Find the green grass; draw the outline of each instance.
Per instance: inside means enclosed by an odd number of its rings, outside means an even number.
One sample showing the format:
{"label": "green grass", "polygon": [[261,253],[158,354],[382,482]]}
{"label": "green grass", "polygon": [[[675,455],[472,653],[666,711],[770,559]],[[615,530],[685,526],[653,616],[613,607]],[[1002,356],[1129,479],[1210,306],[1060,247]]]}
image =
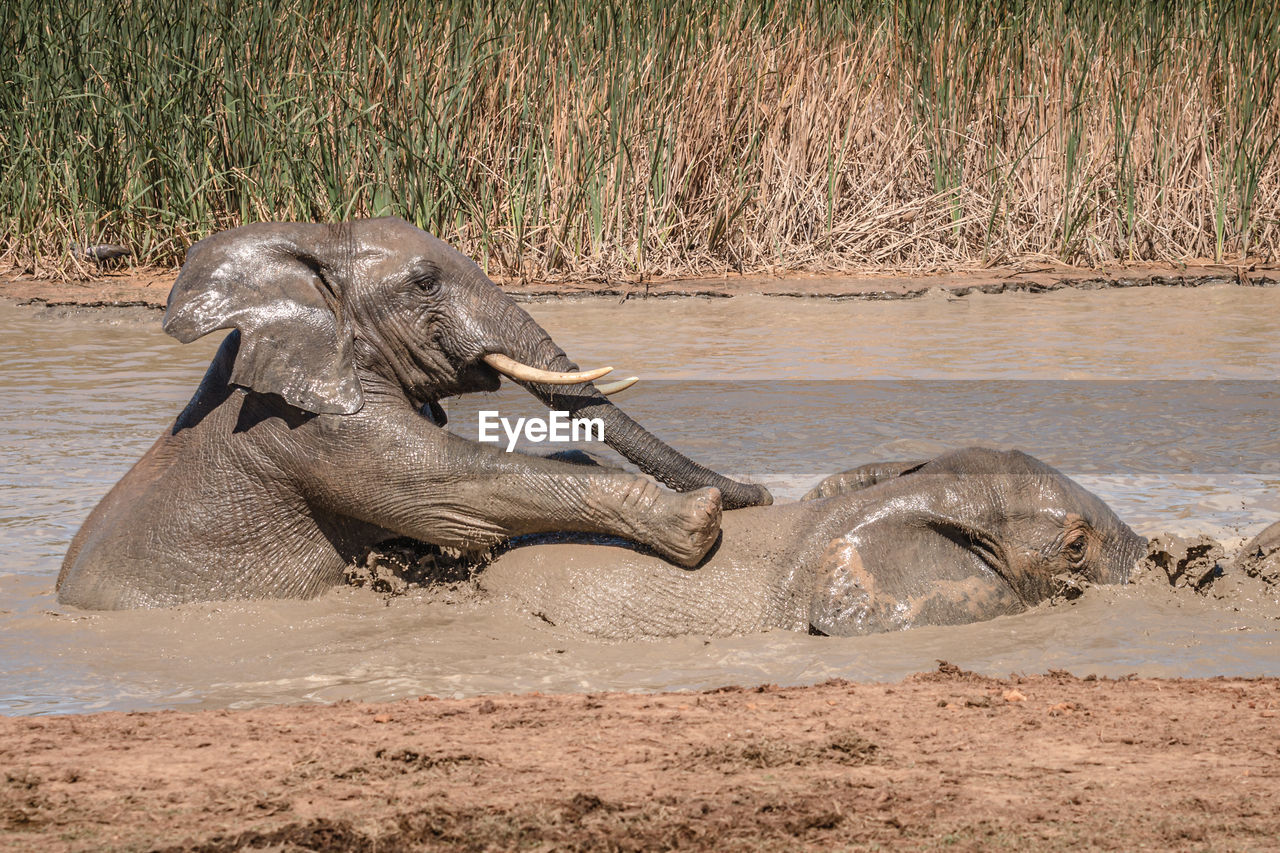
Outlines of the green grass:
{"label": "green grass", "polygon": [[0,40],[0,257],[37,272],[74,272],[68,243],[125,242],[147,263],[176,264],[192,241],[224,227],[264,219],[330,220],[396,213],[460,247],[496,275],[541,277],[694,274],[728,270],[950,267],[1046,256],[1077,263],[1275,255],[1280,225],[1280,5],[1262,0],[1227,2],[991,0],[536,2],[525,0],[351,3],[286,0],[264,5],[203,0],[8,0]]}

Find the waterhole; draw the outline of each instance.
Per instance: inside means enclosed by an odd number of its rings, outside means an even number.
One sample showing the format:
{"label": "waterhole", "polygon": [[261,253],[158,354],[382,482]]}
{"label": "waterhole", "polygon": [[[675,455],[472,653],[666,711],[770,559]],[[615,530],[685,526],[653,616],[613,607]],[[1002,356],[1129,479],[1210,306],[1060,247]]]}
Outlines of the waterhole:
{"label": "waterhole", "polygon": [[[0,315],[0,712],[25,714],[170,707],[245,707],[259,704],[516,691],[661,690],[763,682],[798,685],[831,677],[883,680],[934,667],[938,657],[992,675],[1066,668],[1083,675],[1280,675],[1280,604],[1270,598],[1204,596],[1147,586],[1096,591],[1072,603],[977,625],[847,639],[811,637],[779,631],[737,638],[610,643],[576,637],[535,618],[464,597],[414,593],[388,602],[367,591],[340,589],[312,602],[217,603],[146,612],[88,613],[58,606],[51,593],[63,552],[88,511],[167,426],[195,389],[219,336],[182,347],[159,332],[159,314],[143,310],[72,313],[3,304]],[[1234,547],[1280,515],[1280,290],[1223,286],[859,302],[765,298],[587,301],[526,306],[569,354],[584,367],[607,363],[644,380],[618,402],[668,442],[720,471],[765,483],[779,499],[795,499],[825,474],[874,460],[923,458],[965,444],[1024,449],[1094,490],[1140,533],[1207,533]],[[496,394],[448,401],[450,429],[474,440],[478,408],[536,415],[533,399],[506,388]]]}

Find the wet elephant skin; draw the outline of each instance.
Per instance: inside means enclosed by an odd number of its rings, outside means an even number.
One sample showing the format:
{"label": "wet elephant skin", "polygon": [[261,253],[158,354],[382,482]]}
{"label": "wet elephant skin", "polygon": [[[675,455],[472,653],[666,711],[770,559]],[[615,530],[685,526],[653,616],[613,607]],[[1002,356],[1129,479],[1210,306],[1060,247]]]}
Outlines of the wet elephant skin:
{"label": "wet elephant skin", "polygon": [[402,220],[391,218],[330,225],[277,223],[242,226],[194,244],[170,295],[164,330],[185,343],[220,329],[231,329],[191,402],[173,424],[95,508],[71,543],[57,581],[57,596],[63,604],[99,609],[163,606],[202,600],[315,596],[341,580],[343,567],[373,544],[395,534],[472,551],[514,536],[553,530],[623,536],[681,565],[694,565],[716,540],[721,508],[770,503],[764,487],[732,481],[682,456],[618,410],[590,384],[550,385],[540,379],[520,382],[550,407],[603,420],[608,443],[675,493],[631,473],[515,454],[450,435],[437,424],[442,397],[497,388],[501,377],[486,359],[506,357],[542,371],[563,372],[577,369],[544,330],[459,252]]}

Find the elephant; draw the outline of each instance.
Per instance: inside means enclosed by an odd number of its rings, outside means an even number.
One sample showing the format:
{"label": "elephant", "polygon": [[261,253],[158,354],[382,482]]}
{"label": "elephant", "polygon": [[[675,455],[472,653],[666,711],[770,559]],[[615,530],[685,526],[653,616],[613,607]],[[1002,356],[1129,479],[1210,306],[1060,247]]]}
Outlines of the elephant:
{"label": "elephant", "polygon": [[597,545],[534,538],[510,544],[476,575],[476,582],[489,596],[507,600],[555,625],[586,634],[616,638],[658,637],[691,634],[727,636],[779,628],[841,637],[899,630],[914,626],[971,623],[1022,611],[1059,593],[1078,589],[1080,580],[1106,585],[1125,582],[1147,545],[1102,500],[1048,465],[1022,452],[966,447],[923,462],[869,464],[829,477],[797,502],[725,512],[720,542],[695,571],[684,570],[621,543],[607,553]]}
{"label": "elephant", "polygon": [[[694,566],[717,540],[722,509],[771,504],[767,488],[726,478],[686,458],[627,416],[590,382],[609,369],[581,372],[538,324],[463,254],[400,218],[383,218],[334,224],[258,223],[220,232],[193,244],[169,296],[162,328],[184,344],[216,330],[229,330],[192,399],[170,427],[94,508],[70,544],[55,587],[59,602],[91,610],[167,606],[200,600],[313,597],[342,582],[343,569],[375,543],[397,535],[472,552],[512,536],[564,530],[624,537],[681,566]],[[521,384],[553,410],[602,422],[606,443],[672,491],[639,474],[508,452],[446,432],[441,398],[498,389],[503,374]]]}
{"label": "elephant", "polygon": [[1257,577],[1272,585],[1280,585],[1280,522],[1275,522],[1266,528],[1244,545],[1234,559],[1233,566],[1252,577]]}

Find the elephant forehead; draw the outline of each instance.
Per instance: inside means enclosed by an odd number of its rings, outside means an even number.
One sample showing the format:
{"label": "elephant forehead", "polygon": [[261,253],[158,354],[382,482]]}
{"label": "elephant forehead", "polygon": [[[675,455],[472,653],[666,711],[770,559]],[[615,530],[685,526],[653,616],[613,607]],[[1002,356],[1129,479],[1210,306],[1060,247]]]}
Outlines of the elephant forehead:
{"label": "elephant forehead", "polygon": [[1121,524],[1120,520],[1106,502],[1074,481],[1064,477],[1059,486],[1060,490],[1058,500],[1051,505],[1057,510],[1061,510],[1061,518],[1064,524],[1087,524],[1098,529]]}
{"label": "elephant forehead", "polygon": [[456,262],[471,262],[466,256],[444,241],[425,231],[397,217],[388,217],[380,219],[366,220],[350,223],[352,243],[358,250],[371,252],[371,257],[379,259],[402,260],[414,256],[428,256],[438,261],[446,259]]}

